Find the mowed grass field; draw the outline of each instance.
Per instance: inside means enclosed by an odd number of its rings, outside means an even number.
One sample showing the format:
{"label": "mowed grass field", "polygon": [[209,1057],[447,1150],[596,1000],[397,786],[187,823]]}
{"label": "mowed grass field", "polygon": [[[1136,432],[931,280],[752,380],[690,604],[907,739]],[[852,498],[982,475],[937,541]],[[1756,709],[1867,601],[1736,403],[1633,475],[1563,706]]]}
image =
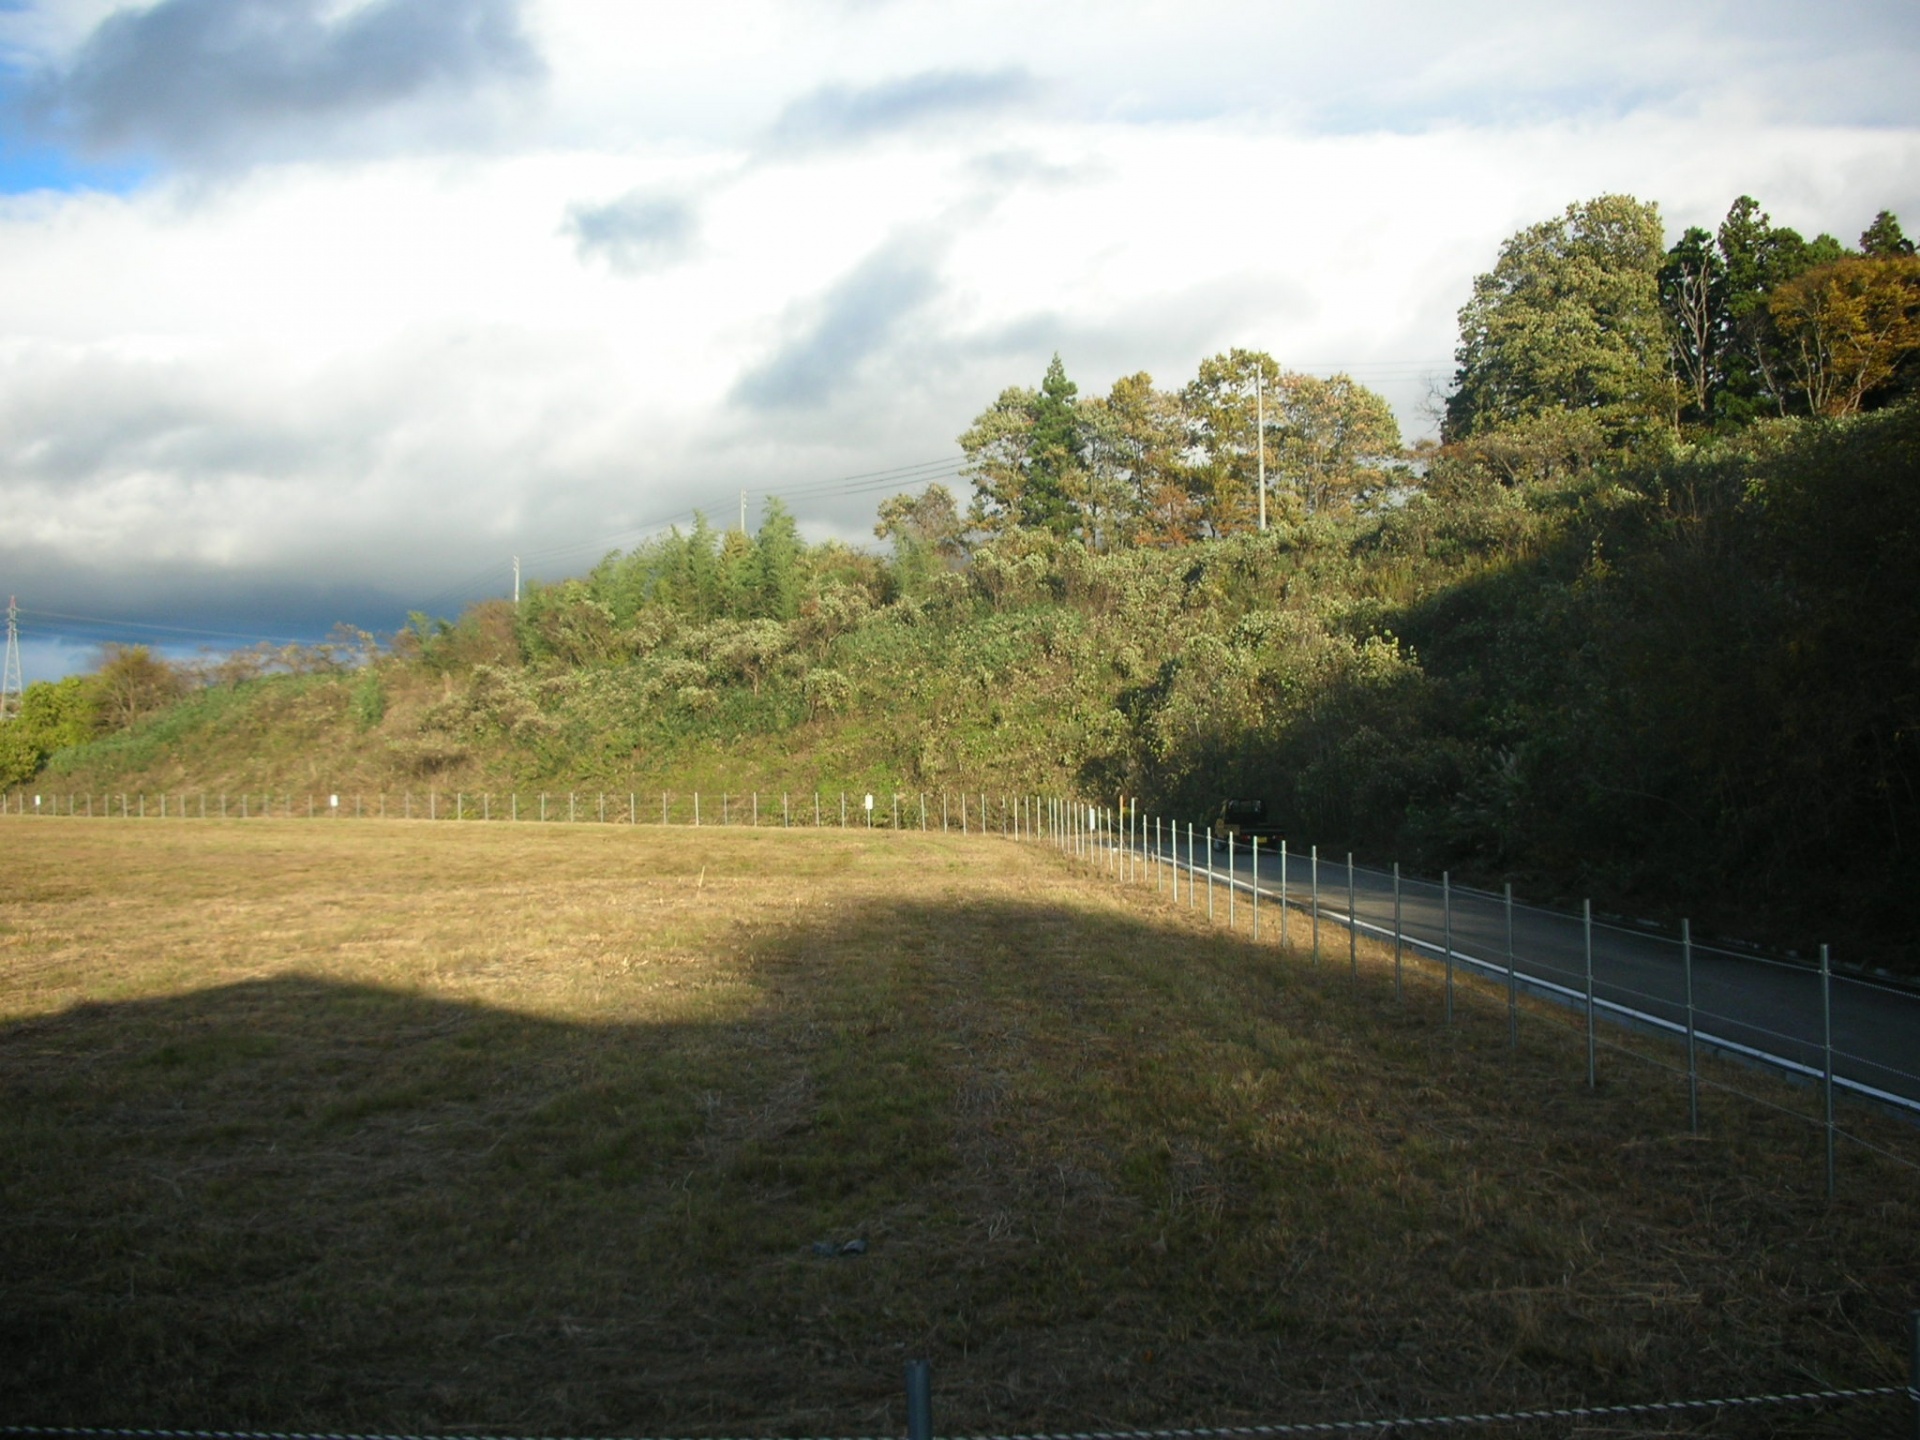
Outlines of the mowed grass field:
{"label": "mowed grass field", "polygon": [[[1389,960],[1368,946],[1353,980],[1341,931],[1324,964],[1235,933],[1144,884],[1120,886],[1046,848],[978,836],[481,824],[4,820],[0,955],[0,1423],[685,1435],[859,1435],[901,1431],[903,1362],[932,1360],[938,1433],[1288,1421],[1689,1397],[1903,1381],[1906,1312],[1920,1303],[1920,1176],[1855,1146],[1843,1151],[1839,1200],[1824,1200],[1818,1131],[1791,1115],[1708,1091],[1705,1136],[1688,1135],[1684,1093],[1667,1072],[1609,1048],[1596,1094],[1568,1018],[1541,1011],[1509,1051],[1503,1000],[1465,997],[1450,1031],[1424,973],[1395,1002]],[[1864,1435],[1897,1432],[1904,1400],[1847,1407],[1502,1429],[1488,1434]],[[1867,1113],[1851,1127],[1914,1160],[1920,1135]],[[1817,1098],[1743,1071],[1738,1083],[1804,1115]]]}

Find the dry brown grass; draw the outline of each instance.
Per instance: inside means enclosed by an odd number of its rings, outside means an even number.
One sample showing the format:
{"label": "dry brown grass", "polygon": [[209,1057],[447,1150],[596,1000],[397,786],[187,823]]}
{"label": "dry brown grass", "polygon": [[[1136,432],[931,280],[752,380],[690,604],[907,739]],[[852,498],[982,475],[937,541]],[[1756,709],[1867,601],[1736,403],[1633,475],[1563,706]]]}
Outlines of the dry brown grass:
{"label": "dry brown grass", "polygon": [[[1899,1380],[1903,1315],[1920,1297],[1914,1175],[1855,1147],[1844,1152],[1839,1202],[1822,1198],[1818,1132],[1790,1115],[1710,1093],[1706,1138],[1687,1135],[1683,1093],[1662,1070],[1610,1049],[1597,1095],[1564,1018],[1541,1011],[1509,1053],[1503,1002],[1467,1003],[1445,1031],[1430,977],[1415,971],[1402,1004],[1371,947],[1360,979],[1221,931],[1148,889],[1097,881],[1050,851],[980,837],[272,821],[147,824],[16,820],[0,823],[12,864],[0,922],[0,1419],[17,1422],[657,1433],[877,1433],[901,1428],[901,1362],[932,1359],[940,1431],[1208,1424],[1643,1399]],[[1864,1435],[1896,1423],[1889,1407],[1735,1414],[1710,1423],[1508,1430],[1502,1434]],[[1915,1159],[1913,1132],[1862,1113],[1853,1128]],[[1804,1113],[1809,1096],[1742,1073],[1739,1084]],[[859,1238],[867,1255],[819,1259],[812,1243]]]}

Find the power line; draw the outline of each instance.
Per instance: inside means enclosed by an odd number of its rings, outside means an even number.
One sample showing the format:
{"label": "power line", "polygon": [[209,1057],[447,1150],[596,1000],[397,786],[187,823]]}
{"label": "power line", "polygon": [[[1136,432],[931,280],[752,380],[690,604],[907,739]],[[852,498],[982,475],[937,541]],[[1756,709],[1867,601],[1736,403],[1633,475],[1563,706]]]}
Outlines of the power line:
{"label": "power line", "polygon": [[121,617],[100,617],[21,607],[17,613],[43,619],[63,620],[89,625],[212,638],[235,639],[286,644],[306,643],[296,637],[263,635],[255,633],[222,631],[173,626]]}

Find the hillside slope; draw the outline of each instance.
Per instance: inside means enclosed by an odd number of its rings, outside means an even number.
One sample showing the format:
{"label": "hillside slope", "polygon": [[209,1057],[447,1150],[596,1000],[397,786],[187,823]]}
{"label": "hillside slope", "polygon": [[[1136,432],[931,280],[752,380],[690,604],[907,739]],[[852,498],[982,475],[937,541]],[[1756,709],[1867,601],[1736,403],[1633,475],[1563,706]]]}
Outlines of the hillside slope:
{"label": "hillside slope", "polygon": [[1920,409],[1912,404],[1845,422],[1787,424],[1653,458],[1498,481],[1485,465],[1446,463],[1374,513],[1310,520],[1177,548],[1100,551],[1038,531],[1011,529],[948,570],[905,548],[891,566],[837,547],[799,548],[779,608],[750,587],[768,546],[736,533],[708,555],[748,579],[731,605],[673,577],[689,552],[645,548],[512,607],[493,601],[448,624],[419,623],[370,664],[205,687],[124,730],[52,753],[39,785],[62,790],[490,791],[1073,791],[1197,818],[1226,793],[1263,794],[1302,841],[1565,897],[1694,917],[1787,944],[1826,939],[1874,962],[1914,968],[1906,901],[1915,890],[1916,781],[1920,781]]}

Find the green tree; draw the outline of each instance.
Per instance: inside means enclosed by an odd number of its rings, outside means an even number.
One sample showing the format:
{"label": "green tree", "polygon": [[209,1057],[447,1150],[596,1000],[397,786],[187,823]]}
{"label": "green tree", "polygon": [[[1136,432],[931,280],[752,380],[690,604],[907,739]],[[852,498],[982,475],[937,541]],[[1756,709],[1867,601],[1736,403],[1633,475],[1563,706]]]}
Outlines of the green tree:
{"label": "green tree", "polygon": [[1277,459],[1281,474],[1301,497],[1309,514],[1350,508],[1390,484],[1403,447],[1396,417],[1385,398],[1341,373],[1325,379],[1291,373],[1283,375],[1265,405],[1270,429],[1277,421],[1280,432]]}
{"label": "green tree", "polygon": [[894,569],[901,593],[917,594],[935,575],[962,565],[966,555],[966,523],[960,516],[952,493],[943,485],[934,482],[918,495],[901,493],[881,502],[874,531],[877,538],[891,541],[894,552]]}
{"label": "green tree", "polygon": [[701,633],[701,643],[711,667],[749,682],[754,695],[759,696],[763,683],[781,657],[791,648],[792,637],[785,624],[771,619],[753,619],[744,621],[721,621]]}
{"label": "green tree", "polygon": [[1079,530],[1081,493],[1084,482],[1084,436],[1077,409],[1078,386],[1067,377],[1057,352],[1051,360],[1036,399],[1029,451],[1028,479],[1023,498],[1022,523],[1066,536]]}
{"label": "green tree", "polygon": [[93,737],[99,722],[99,688],[96,676],[70,676],[54,682],[35,682],[24,690],[18,715],[0,727],[0,784],[22,784],[37,774],[48,756],[57,750],[84,743]]}
{"label": "green tree", "polygon": [[756,546],[752,536],[742,529],[729,529],[720,538],[718,562],[719,617],[744,619],[755,613],[759,566]]}
{"label": "green tree", "polygon": [[687,537],[684,552],[684,570],[676,596],[683,611],[702,623],[718,618],[724,613],[724,579],[718,553],[719,536],[702,512],[696,511],[692,529]]}
{"label": "green tree", "polygon": [[1915,256],[1914,242],[1906,237],[1898,219],[1889,211],[1881,210],[1860,237],[1859,248],[1863,255],[1878,258],[1898,258]]}
{"label": "green tree", "polygon": [[109,644],[102,647],[100,663],[92,681],[98,716],[106,729],[125,729],[145,716],[165,707],[186,692],[186,677],[173,666],[153,655],[146,645]]}
{"label": "green tree", "polygon": [[1810,243],[1791,228],[1776,226],[1750,195],[1736,199],[1716,235],[1725,286],[1712,418],[1719,429],[1735,428],[1765,415],[1787,415],[1794,407],[1793,387],[1781,339],[1769,306],[1769,297],[1776,288],[1809,269],[1844,258],[1844,248],[1830,235],[1822,234]]}
{"label": "green tree", "polygon": [[966,458],[963,471],[974,487],[971,522],[980,529],[996,532],[1020,525],[1024,511],[1037,393],[1026,387],[1007,387],[957,440]]}
{"label": "green tree", "polygon": [[1093,488],[1105,515],[1104,525],[1114,540],[1124,543],[1179,544],[1198,538],[1203,521],[1185,461],[1186,442],[1180,397],[1155,388],[1149,373],[1140,372],[1117,379],[1106,397],[1088,403],[1088,422],[1095,438],[1090,467],[1096,476]]}
{"label": "green tree", "polygon": [[[1183,390],[1181,399],[1192,488],[1210,532],[1219,536],[1257,526],[1260,434],[1256,420],[1260,407],[1255,386],[1271,398],[1281,382],[1281,369],[1269,354],[1237,348],[1202,360],[1195,378]],[[1279,419],[1274,406],[1268,406],[1268,447]]]}
{"label": "green tree", "polygon": [[1078,386],[1068,378],[1056,352],[1038,391],[1010,386],[958,439],[967,458],[964,472],[975,486],[972,521],[982,529],[999,530],[1015,526],[1043,528],[1065,537],[1080,530],[1086,438],[1076,404]]}
{"label": "green tree", "polygon": [[1669,327],[1670,352],[1681,395],[1680,417],[1684,424],[1711,425],[1721,378],[1722,350],[1726,336],[1726,270],[1712,233],[1700,227],[1690,227],[1667,254],[1658,276],[1660,297]]}
{"label": "green tree", "polygon": [[1461,311],[1455,390],[1448,400],[1444,428],[1448,440],[1459,440],[1557,408],[1593,412],[1611,437],[1619,438],[1672,418],[1673,391],[1667,376],[1667,331],[1660,304],[1659,275],[1665,256],[1659,208],[1625,195],[1606,195],[1568,207],[1564,215],[1527,228],[1504,242],[1493,270],[1476,278],[1472,298]]}
{"label": "green tree", "polygon": [[799,611],[802,577],[801,570],[805,547],[794,518],[778,498],[769,496],[764,505],[761,526],[755,537],[753,586],[754,598],[753,612],[756,616],[781,621],[791,620]]}

